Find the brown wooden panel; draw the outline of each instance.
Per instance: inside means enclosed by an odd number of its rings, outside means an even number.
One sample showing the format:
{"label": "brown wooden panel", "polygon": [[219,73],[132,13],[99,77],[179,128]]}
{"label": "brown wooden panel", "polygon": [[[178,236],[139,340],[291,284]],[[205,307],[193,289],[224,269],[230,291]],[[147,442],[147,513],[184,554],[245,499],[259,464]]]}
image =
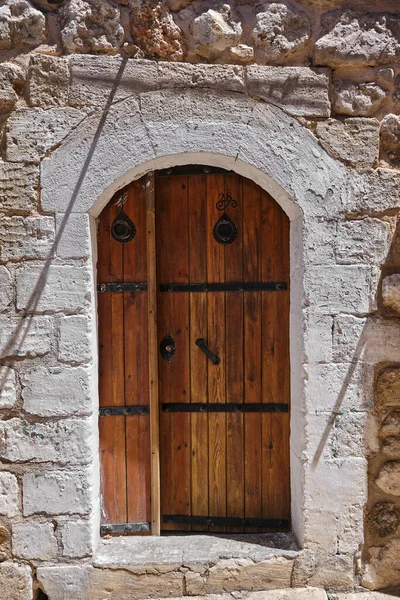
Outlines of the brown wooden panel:
{"label": "brown wooden panel", "polygon": [[108,416],[99,418],[100,451],[101,461],[101,514],[103,523],[121,523],[126,522],[127,515],[126,494],[125,425],[125,417],[121,416]]}

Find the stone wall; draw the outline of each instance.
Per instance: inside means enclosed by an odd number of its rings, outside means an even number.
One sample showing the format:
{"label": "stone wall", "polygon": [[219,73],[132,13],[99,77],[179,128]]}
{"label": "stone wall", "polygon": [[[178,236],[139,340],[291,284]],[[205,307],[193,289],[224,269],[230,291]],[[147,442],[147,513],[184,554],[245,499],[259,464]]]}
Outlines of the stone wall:
{"label": "stone wall", "polygon": [[[373,3],[312,0],[305,2],[208,2],[201,0],[140,1],[70,0],[63,2],[4,0],[0,7],[0,120],[2,140],[0,166],[0,529],[0,588],[13,600],[31,600],[34,589],[58,568],[59,581],[83,599],[78,574],[99,573],[92,560],[98,540],[98,490],[95,304],[91,226],[102,205],[132,177],[186,152],[255,178],[292,214],[292,282],[298,278],[300,292],[292,300],[299,329],[292,344],[293,402],[297,437],[292,439],[292,463],[301,475],[298,489],[293,482],[294,509],[304,519],[297,533],[305,552],[290,575],[292,585],[311,584],[333,590],[362,585],[373,589],[400,583],[397,560],[400,545],[400,363],[400,240],[398,223],[400,162],[400,19],[396,2]],[[103,588],[113,588],[114,572]],[[149,588],[141,584],[137,598]]]}

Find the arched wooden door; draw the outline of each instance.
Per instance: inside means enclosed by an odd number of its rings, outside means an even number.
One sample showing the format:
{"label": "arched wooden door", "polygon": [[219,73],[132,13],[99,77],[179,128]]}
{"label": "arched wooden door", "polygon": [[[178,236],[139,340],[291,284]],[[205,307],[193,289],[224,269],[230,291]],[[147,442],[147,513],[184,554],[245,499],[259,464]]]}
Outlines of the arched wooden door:
{"label": "arched wooden door", "polygon": [[[193,531],[266,531],[287,530],[290,524],[289,431],[290,370],[289,361],[289,220],[283,211],[267,193],[251,181],[233,173],[202,167],[189,167],[156,172],[154,197],[146,202],[145,178],[134,182],[113,199],[100,215],[98,235],[98,281],[100,370],[99,380],[102,514],[103,532],[159,532],[150,507],[158,506],[160,530]],[[149,400],[149,377],[158,387],[157,404]],[[149,372],[149,359],[157,362],[158,383]],[[155,270],[148,244],[155,246],[157,277],[149,275]],[[148,307],[153,292],[157,299],[157,317]],[[155,229],[153,234],[150,213],[155,208]],[[155,476],[159,455],[160,483]],[[151,322],[155,322],[155,333],[149,334]]]}

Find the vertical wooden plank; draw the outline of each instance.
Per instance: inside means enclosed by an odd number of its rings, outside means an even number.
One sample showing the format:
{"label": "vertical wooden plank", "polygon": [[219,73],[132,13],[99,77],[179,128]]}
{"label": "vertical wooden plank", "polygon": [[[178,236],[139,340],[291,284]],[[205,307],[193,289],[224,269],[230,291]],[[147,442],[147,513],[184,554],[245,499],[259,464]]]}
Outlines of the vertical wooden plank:
{"label": "vertical wooden plank", "polygon": [[[226,403],[226,387],[225,376],[226,363],[225,340],[225,292],[211,292],[207,296],[208,333],[206,342],[211,351],[219,355],[221,359],[220,365],[214,365],[207,360],[209,403]],[[226,413],[208,413],[209,431],[209,510],[211,516],[226,516],[227,481],[226,476]],[[207,282],[224,282],[225,272],[224,246],[215,240],[212,232],[215,224],[221,215],[216,206],[221,194],[224,193],[224,176],[217,174],[207,176]],[[226,527],[213,527],[212,531],[226,531]]]}
{"label": "vertical wooden plank", "polygon": [[146,176],[146,213],[147,247],[148,305],[149,380],[150,428],[151,468],[151,535],[160,535],[160,504],[159,429],[158,373],[157,317],[157,286],[155,220],[155,179],[153,171]]}

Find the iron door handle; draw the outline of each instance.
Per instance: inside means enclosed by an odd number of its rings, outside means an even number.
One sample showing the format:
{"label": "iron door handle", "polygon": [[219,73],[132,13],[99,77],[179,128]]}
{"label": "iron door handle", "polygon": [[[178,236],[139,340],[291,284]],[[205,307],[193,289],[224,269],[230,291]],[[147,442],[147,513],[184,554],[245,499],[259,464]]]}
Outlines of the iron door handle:
{"label": "iron door handle", "polygon": [[199,338],[194,342],[212,363],[214,365],[218,365],[220,362],[220,357],[217,355],[211,352],[211,351],[207,346],[203,338]]}

